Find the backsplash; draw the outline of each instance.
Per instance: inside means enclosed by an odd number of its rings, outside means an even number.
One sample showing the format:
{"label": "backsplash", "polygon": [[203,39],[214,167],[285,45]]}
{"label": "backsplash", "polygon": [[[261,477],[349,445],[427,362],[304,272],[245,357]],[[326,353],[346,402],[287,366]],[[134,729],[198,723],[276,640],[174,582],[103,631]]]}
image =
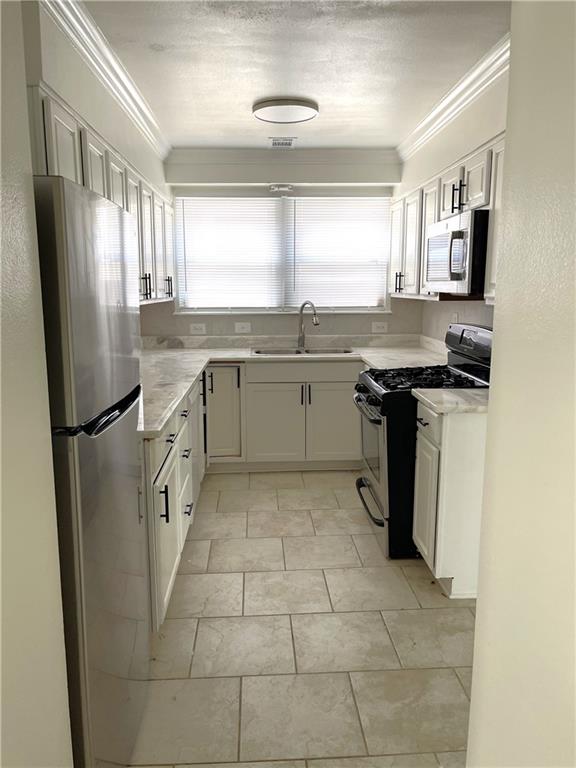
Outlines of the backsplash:
{"label": "backsplash", "polygon": [[449,324],[453,321],[454,314],[458,316],[458,322],[484,325],[493,328],[493,306],[489,306],[479,301],[450,301],[448,302],[423,302],[421,333],[425,336],[443,341]]}

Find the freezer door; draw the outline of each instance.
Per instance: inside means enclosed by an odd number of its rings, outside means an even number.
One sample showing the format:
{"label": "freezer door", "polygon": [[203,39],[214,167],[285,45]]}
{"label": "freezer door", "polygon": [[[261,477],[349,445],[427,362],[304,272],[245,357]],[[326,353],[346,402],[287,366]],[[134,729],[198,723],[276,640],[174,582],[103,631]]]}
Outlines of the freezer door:
{"label": "freezer door", "polygon": [[146,697],[149,653],[150,615],[146,522],[140,502],[141,469],[137,431],[138,407],[136,402],[125,415],[95,438],[82,434],[75,438],[53,437],[54,446],[62,577],[64,598],[66,641],[75,761],[78,766],[91,766],[99,760],[120,764],[129,763]]}
{"label": "freezer door", "polygon": [[137,224],[134,216],[99,195],[60,177],[36,177],[35,188],[50,385],[52,423],[59,425],[79,424],[99,413],[128,394],[139,382],[139,301]]}

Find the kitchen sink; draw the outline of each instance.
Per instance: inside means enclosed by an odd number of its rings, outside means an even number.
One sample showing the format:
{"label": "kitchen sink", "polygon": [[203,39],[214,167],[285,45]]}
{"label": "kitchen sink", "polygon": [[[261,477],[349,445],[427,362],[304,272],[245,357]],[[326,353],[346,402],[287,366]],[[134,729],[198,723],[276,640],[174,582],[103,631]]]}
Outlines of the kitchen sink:
{"label": "kitchen sink", "polygon": [[289,349],[283,348],[285,349],[260,349],[254,350],[254,354],[275,356],[284,355],[288,356],[291,355],[310,354],[319,355],[333,355],[348,354],[352,353],[352,349],[336,348],[321,348],[317,349],[311,348],[301,349],[295,348]]}

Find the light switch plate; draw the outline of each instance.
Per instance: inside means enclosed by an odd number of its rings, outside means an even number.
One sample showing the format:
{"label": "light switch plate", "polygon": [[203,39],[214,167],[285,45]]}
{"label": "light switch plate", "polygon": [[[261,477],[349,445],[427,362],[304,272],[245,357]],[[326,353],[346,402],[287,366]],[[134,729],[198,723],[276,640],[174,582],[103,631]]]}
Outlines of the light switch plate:
{"label": "light switch plate", "polygon": [[380,321],[376,322],[372,322],[372,334],[382,334],[388,332],[388,323],[385,321]]}
{"label": "light switch plate", "polygon": [[203,323],[192,323],[190,326],[190,335],[206,335],[206,325]]}
{"label": "light switch plate", "polygon": [[251,322],[235,322],[235,333],[240,334],[247,334],[251,333]]}

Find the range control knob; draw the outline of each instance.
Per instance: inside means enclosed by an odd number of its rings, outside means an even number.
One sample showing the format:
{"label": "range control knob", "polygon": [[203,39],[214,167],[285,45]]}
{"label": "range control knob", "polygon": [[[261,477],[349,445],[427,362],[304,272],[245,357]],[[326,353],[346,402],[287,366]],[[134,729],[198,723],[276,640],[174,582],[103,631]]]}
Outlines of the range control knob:
{"label": "range control knob", "polygon": [[359,383],[358,382],[355,386],[356,393],[357,392],[363,394],[365,394],[369,392],[369,390],[367,386],[363,384]]}

